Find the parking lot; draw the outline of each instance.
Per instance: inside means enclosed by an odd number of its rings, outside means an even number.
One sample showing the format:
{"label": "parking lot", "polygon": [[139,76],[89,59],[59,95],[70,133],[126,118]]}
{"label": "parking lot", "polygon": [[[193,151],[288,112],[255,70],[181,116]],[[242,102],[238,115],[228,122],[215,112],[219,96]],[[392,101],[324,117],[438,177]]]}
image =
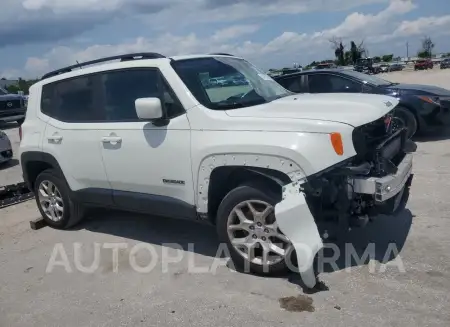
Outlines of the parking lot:
{"label": "parking lot", "polygon": [[[281,308],[287,297],[304,295],[296,274],[268,278],[237,272],[227,266],[227,259],[214,259],[219,249],[214,227],[178,220],[103,211],[91,212],[87,220],[73,230],[63,231],[46,227],[36,231],[30,229],[29,221],[40,217],[33,200],[0,210],[0,326],[244,326],[250,324],[267,326],[449,326],[450,274],[450,131],[445,131],[418,140],[414,164],[414,178],[407,210],[394,217],[381,217],[365,229],[349,231],[346,241],[363,253],[369,243],[375,244],[374,260],[362,264],[346,265],[338,263],[337,269],[325,269],[319,277],[329,289],[306,295],[312,299],[311,307],[303,310],[308,303],[302,298],[295,300],[288,310]],[[433,69],[429,71],[388,73],[379,76],[392,81],[436,85],[450,89],[450,70]],[[16,156],[11,163],[0,167],[0,186],[21,181],[20,166]],[[18,129],[14,124],[0,125],[10,137],[16,155],[19,142]],[[393,243],[400,253],[389,264],[384,256]],[[140,267],[148,265],[153,259],[154,267],[148,271],[135,271],[132,262]],[[88,269],[96,256],[100,259],[96,267]],[[141,244],[148,245],[145,251],[133,251]],[[49,268],[56,252],[58,264]],[[111,248],[120,245],[116,258]]]}

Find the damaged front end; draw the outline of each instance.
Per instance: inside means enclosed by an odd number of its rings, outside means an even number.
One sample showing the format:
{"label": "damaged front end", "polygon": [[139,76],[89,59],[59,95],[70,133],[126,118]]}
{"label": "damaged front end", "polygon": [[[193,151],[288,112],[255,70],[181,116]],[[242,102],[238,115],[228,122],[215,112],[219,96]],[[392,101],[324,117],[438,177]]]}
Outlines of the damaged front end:
{"label": "damaged front end", "polygon": [[401,128],[390,132],[385,129],[385,119],[382,119],[355,129],[353,136],[353,142],[357,155],[348,160],[309,177],[305,180],[291,183],[283,188],[283,200],[275,206],[275,212],[276,218],[281,231],[291,240],[296,251],[299,271],[306,286],[313,287],[316,281],[313,268],[314,259],[317,253],[323,246],[322,240],[332,236],[338,236],[354,227],[363,227],[379,214],[390,215],[403,209],[409,199],[409,188],[413,179],[412,168],[412,153],[415,149],[415,144],[406,138],[406,130]]}

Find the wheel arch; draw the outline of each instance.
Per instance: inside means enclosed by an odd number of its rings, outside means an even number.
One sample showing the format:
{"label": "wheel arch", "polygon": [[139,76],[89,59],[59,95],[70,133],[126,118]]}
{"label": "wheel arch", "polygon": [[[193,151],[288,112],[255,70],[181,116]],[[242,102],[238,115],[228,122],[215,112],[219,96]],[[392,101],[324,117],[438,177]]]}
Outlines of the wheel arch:
{"label": "wheel arch", "polygon": [[42,172],[48,169],[55,169],[64,177],[61,168],[58,162],[55,157],[50,154],[45,152],[32,151],[22,152],[20,159],[22,168],[22,172],[24,181],[28,186],[30,190],[34,190],[34,183],[38,175]]}
{"label": "wheel arch", "polygon": [[406,109],[411,112],[414,116],[416,120],[417,124],[417,129],[416,133],[420,131],[421,123],[421,119],[418,114],[418,110],[415,107],[415,106],[408,102],[401,99],[400,100],[397,106],[398,108],[402,108]]}
{"label": "wheel arch", "polygon": [[197,210],[200,215],[205,215],[214,220],[218,207],[225,196],[230,190],[244,183],[252,183],[269,187],[281,196],[282,186],[305,177],[304,171],[294,162],[287,158],[277,156],[263,155],[231,154],[221,154],[207,157],[201,163],[199,168],[198,177],[196,185],[196,202]]}

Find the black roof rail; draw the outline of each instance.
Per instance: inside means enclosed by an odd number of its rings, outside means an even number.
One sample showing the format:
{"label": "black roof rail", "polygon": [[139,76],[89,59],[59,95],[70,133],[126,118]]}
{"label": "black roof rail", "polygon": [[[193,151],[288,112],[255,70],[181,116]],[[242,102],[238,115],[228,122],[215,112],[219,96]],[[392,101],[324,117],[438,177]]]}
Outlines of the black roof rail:
{"label": "black roof rail", "polygon": [[234,55],[226,53],[210,53],[210,55],[217,55],[230,56],[234,56]]}
{"label": "black roof rail", "polygon": [[146,59],[150,59],[167,58],[163,55],[158,53],[144,52],[146,53],[136,53],[126,54],[108,57],[80,63],[53,71],[46,74],[41,78],[44,79],[59,75],[65,73],[70,72],[74,69],[95,64],[116,60],[124,61],[139,60]]}

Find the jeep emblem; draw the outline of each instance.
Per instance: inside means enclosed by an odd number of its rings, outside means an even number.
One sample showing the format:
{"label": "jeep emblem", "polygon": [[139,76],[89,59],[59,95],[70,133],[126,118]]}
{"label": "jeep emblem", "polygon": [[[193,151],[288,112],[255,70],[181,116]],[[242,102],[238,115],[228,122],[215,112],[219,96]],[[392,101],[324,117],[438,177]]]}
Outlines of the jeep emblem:
{"label": "jeep emblem", "polygon": [[12,102],[7,102],[7,107],[9,107],[9,108],[13,106]]}

